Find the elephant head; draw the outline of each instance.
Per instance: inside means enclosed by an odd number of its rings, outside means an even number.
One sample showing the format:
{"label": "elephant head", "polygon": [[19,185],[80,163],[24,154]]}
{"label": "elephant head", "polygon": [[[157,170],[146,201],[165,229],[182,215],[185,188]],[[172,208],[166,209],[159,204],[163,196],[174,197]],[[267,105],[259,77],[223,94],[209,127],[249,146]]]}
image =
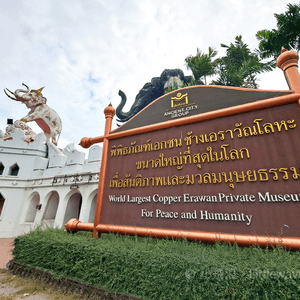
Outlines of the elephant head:
{"label": "elephant head", "polygon": [[165,94],[165,93],[169,87],[174,88],[179,88],[183,83],[190,82],[191,78],[190,76],[185,76],[181,69],[167,69],[162,72],[161,77],[156,77],[152,78],[151,82],[146,83],[135,98],[135,101],[132,106],[128,112],[123,112],[123,108],[125,104],[127,99],[125,93],[120,90],[119,93],[122,99],[120,103],[116,109],[116,114],[118,118],[117,122],[126,122],[130,119],[136,114],[149,104],[156,99]]}
{"label": "elephant head", "polygon": [[[37,90],[30,90],[28,86],[23,83],[22,83],[26,88],[27,90],[22,89],[18,89],[14,92],[13,92],[8,89],[4,90],[5,94],[10,98],[13,100],[22,102],[23,103],[29,108],[33,108],[37,106],[42,104],[46,104],[47,100],[42,94],[43,87]],[[9,91],[11,95],[8,94]]]}

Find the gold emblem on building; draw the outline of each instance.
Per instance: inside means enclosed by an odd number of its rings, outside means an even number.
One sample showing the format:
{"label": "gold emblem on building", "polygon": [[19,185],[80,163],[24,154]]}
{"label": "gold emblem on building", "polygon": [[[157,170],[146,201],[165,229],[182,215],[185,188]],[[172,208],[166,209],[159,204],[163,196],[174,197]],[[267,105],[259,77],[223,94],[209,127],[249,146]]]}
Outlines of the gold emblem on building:
{"label": "gold emblem on building", "polygon": [[171,107],[173,108],[185,105],[188,105],[188,93],[182,95],[181,93],[177,93],[176,97],[171,97]]}

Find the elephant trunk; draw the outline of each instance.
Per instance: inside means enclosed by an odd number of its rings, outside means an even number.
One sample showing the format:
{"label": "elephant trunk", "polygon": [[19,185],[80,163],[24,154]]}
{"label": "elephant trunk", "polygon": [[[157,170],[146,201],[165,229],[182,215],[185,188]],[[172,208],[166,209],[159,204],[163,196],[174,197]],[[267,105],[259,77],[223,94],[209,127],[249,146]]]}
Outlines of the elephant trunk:
{"label": "elephant trunk", "polygon": [[[23,83],[21,84],[24,85],[27,89],[28,90],[18,89],[14,92],[14,94],[16,97],[21,97],[27,95],[30,91],[29,87]],[[21,96],[19,93],[25,93],[25,94]]]}
{"label": "elephant trunk", "polygon": [[116,120],[119,122],[123,122],[121,123],[128,121],[134,114],[131,112],[132,108],[127,112],[123,112],[124,105],[126,104],[127,98],[124,92],[120,90],[119,91],[119,97],[120,95],[122,99],[121,102],[116,109],[116,114],[119,119]]}

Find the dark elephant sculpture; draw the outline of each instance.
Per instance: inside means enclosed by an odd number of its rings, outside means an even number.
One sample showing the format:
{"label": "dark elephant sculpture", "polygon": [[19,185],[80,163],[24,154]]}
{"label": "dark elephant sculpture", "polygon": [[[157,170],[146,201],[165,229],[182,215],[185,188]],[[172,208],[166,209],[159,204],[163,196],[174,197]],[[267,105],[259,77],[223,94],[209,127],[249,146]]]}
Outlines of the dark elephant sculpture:
{"label": "dark elephant sculpture", "polygon": [[167,69],[162,72],[161,77],[156,77],[152,78],[151,82],[146,83],[137,95],[134,102],[132,106],[128,112],[123,112],[123,108],[127,100],[125,93],[119,89],[119,94],[122,98],[121,102],[116,109],[117,121],[122,123],[127,121],[149,104],[156,99],[165,94],[165,92],[169,87],[174,88],[180,87],[183,83],[187,83],[191,81],[192,76],[184,76],[183,70],[177,69]]}

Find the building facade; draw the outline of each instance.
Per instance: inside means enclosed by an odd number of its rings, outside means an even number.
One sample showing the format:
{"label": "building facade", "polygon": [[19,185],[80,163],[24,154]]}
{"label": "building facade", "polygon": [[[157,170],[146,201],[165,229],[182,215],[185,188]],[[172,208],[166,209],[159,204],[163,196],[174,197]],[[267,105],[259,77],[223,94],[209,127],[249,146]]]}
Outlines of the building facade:
{"label": "building facade", "polygon": [[67,145],[62,151],[53,144],[45,145],[46,138],[43,132],[35,135],[35,140],[29,141],[22,130],[16,130],[9,139],[0,138],[0,238],[7,238],[25,234],[39,226],[61,228],[70,218],[76,218],[83,222],[93,222],[96,204],[102,148],[96,144],[90,148],[87,159],[84,153],[75,149],[73,144]]}

